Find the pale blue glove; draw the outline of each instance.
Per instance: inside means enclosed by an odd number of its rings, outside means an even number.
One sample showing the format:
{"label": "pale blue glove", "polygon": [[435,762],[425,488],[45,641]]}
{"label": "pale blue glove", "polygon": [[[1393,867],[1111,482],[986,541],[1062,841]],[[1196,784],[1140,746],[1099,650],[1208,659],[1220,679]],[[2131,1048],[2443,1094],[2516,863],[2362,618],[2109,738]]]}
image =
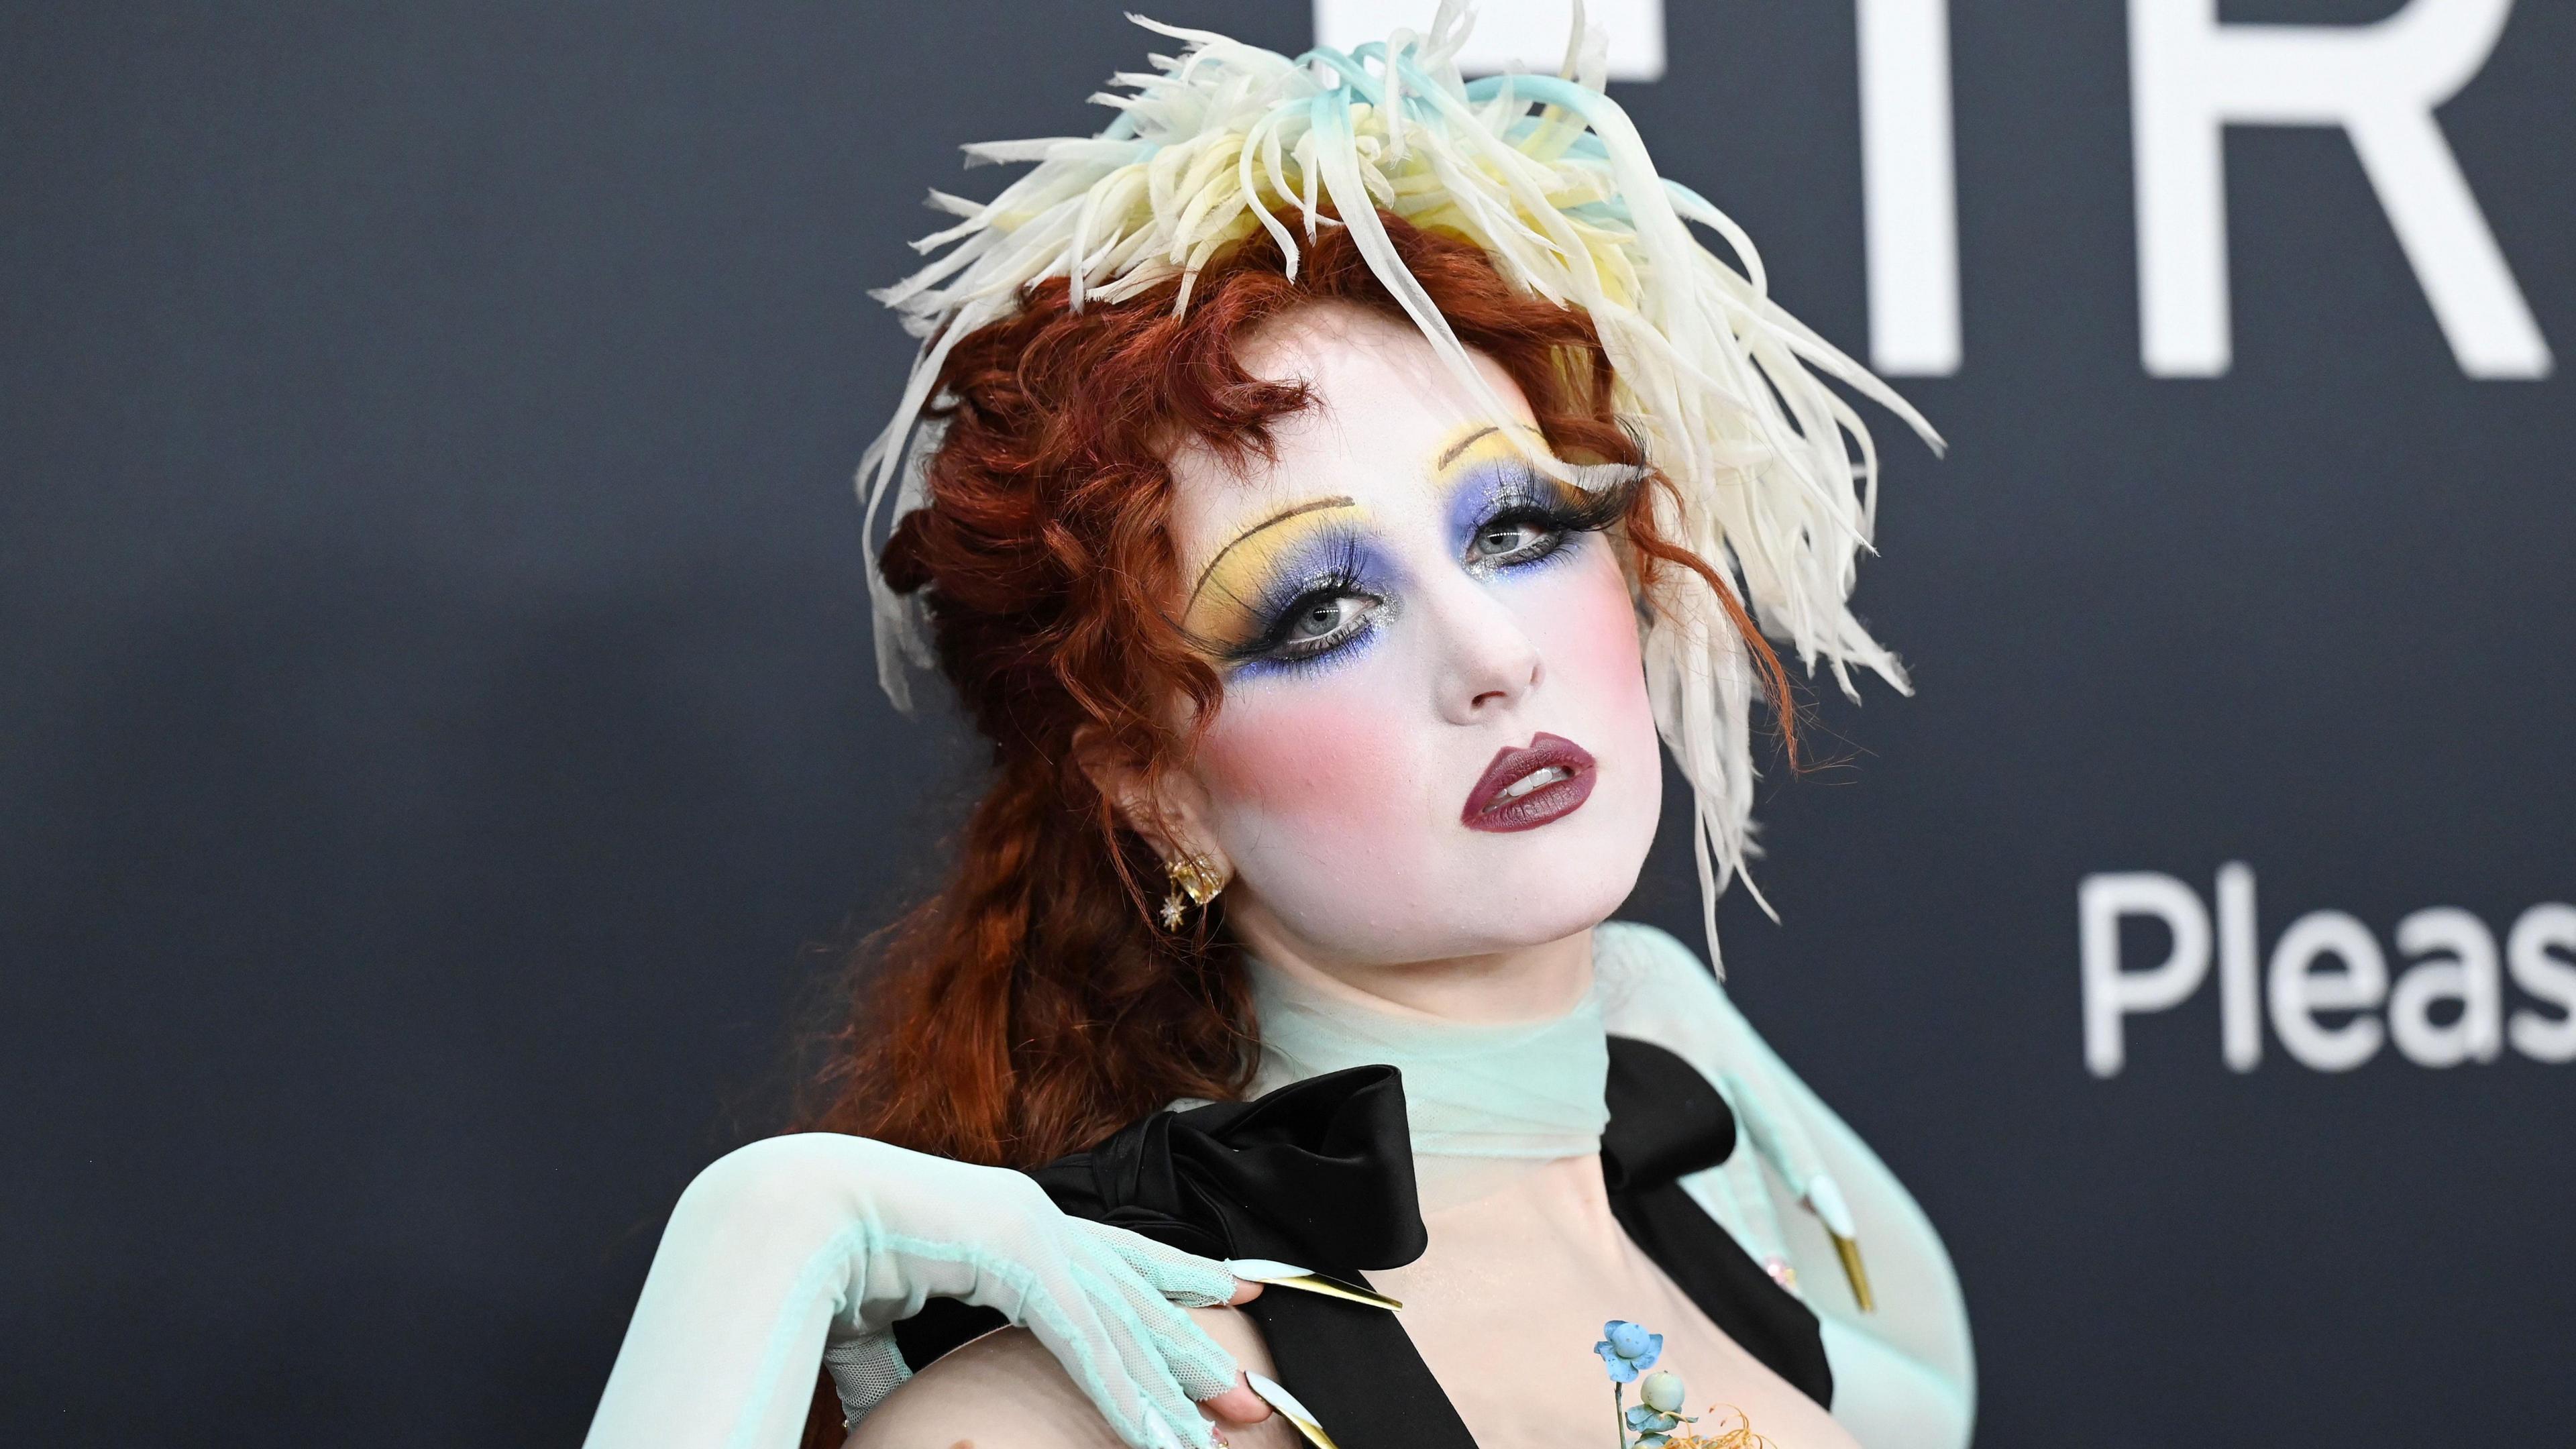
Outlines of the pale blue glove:
{"label": "pale blue glove", "polygon": [[1024,1173],[961,1163],[838,1134],[803,1134],[760,1141],[718,1160],[695,1179],[675,1206],[586,1442],[586,1449],[792,1449],[799,1439],[818,1362],[829,1367],[852,1424],[908,1377],[890,1328],[936,1296],[994,1308],[1042,1342],[1125,1442],[1137,1449],[1207,1448],[1213,1440],[1195,1404],[1234,1385],[1238,1365],[1184,1310],[1229,1302],[1241,1285],[1226,1267],[1119,1229],[1064,1215]]}

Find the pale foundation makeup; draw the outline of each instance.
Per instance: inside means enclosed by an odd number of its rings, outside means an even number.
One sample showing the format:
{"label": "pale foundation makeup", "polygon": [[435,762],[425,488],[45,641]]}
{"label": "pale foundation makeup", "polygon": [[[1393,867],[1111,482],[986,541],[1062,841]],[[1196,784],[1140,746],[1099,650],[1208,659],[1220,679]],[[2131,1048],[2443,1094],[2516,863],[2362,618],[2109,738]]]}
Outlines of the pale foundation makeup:
{"label": "pale foundation makeup", "polygon": [[1235,872],[1226,896],[1229,926],[1262,959],[1312,968],[1391,1001],[1470,1020],[1539,1017],[1567,1010],[1589,981],[1585,934],[1628,895],[1650,845],[1661,801],[1660,756],[1643,680],[1635,604],[1606,525],[1619,502],[1549,477],[1529,460],[1544,445],[1506,374],[1485,363],[1487,381],[1519,414],[1496,423],[1410,326],[1350,307],[1311,307],[1255,335],[1241,357],[1258,376],[1305,381],[1316,403],[1279,426],[1273,457],[1239,467],[1195,448],[1176,456],[1171,533],[1189,590],[1180,618],[1224,678],[1223,704],[1187,770],[1184,815]]}
{"label": "pale foundation makeup", "polygon": [[[1547,479],[1527,455],[1542,443],[1527,417],[1491,420],[1410,326],[1354,310],[1315,309],[1254,338],[1240,355],[1257,375],[1305,380],[1317,404],[1280,429],[1274,458],[1240,473],[1203,454],[1177,459],[1172,535],[1191,589],[1181,618],[1225,678],[1223,703],[1188,770],[1188,823],[1237,873],[1225,896],[1228,926],[1265,968],[1310,984],[1318,998],[1397,1021],[1541,1022],[1573,1010],[1591,984],[1590,931],[1627,897],[1652,841],[1661,799],[1661,756],[1643,679],[1635,601],[1602,512],[1620,504]],[[1849,1446],[1830,1417],[1721,1334],[1627,1237],[1610,1212],[1596,1155],[1580,1151],[1547,1160],[1417,1157],[1431,1247],[1420,1260],[1371,1280],[1406,1303],[1404,1327],[1482,1445],[1542,1449],[1597,1437],[1607,1388],[1588,1344],[1608,1317],[1652,1317],[1675,1364],[1713,1384],[1779,1444]],[[1487,368],[1494,390],[1523,405],[1499,368]],[[1246,1438],[1288,1442],[1275,1420]]]}
{"label": "pale foundation makeup", "polygon": [[[1545,478],[1526,451],[1540,445],[1524,404],[1498,367],[1486,379],[1521,414],[1492,420],[1410,327],[1351,308],[1314,308],[1256,335],[1239,355],[1256,375],[1307,382],[1316,404],[1279,428],[1273,458],[1239,470],[1198,451],[1176,457],[1171,529],[1185,591],[1175,612],[1224,681],[1222,705],[1168,799],[1180,847],[1223,854],[1227,927],[1265,967],[1313,986],[1320,998],[1401,1021],[1547,1022],[1577,1009],[1591,985],[1591,931],[1627,897],[1652,841],[1661,801],[1660,748],[1647,701],[1632,588],[1600,514],[1614,504]],[[1851,1449],[1831,1417],[1728,1339],[1630,1241],[1612,1213],[1593,1151],[1539,1160],[1418,1158],[1429,1250],[1370,1281],[1404,1303],[1404,1331],[1488,1449],[1545,1449],[1597,1439],[1609,1394],[1591,1343],[1608,1317],[1650,1318],[1667,1337],[1667,1360],[1713,1385],[1779,1445]],[[861,1443],[952,1443],[964,1438],[1110,1446],[1118,1441],[1026,1333],[999,1333],[944,1358],[862,1425]],[[1209,1308],[1196,1316],[1251,1372],[1273,1372],[1264,1343],[1241,1314]],[[1238,1449],[1301,1443],[1276,1414],[1225,1430]]]}

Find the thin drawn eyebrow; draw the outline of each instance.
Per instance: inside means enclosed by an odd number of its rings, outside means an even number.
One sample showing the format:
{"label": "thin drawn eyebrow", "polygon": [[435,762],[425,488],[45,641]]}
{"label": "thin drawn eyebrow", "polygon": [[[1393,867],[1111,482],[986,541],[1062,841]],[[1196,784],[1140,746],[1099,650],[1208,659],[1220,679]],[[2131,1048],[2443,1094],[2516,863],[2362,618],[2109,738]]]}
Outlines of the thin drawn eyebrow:
{"label": "thin drawn eyebrow", "polygon": [[[1504,429],[1498,426],[1489,424],[1469,434],[1441,453],[1434,465],[1435,472],[1446,468],[1470,448],[1484,438],[1502,433]],[[1517,430],[1537,435],[1544,449],[1546,439],[1542,431],[1528,424],[1516,424]]]}
{"label": "thin drawn eyebrow", "polygon": [[1190,599],[1192,603],[1204,588],[1208,579],[1227,555],[1250,538],[1270,528],[1300,516],[1329,509],[1355,507],[1355,500],[1348,496],[1334,496],[1310,501],[1292,506],[1268,517],[1237,535],[1208,562],[1195,582]]}
{"label": "thin drawn eyebrow", "polygon": [[1443,452],[1435,463],[1435,470],[1444,469],[1473,445],[1484,438],[1499,433],[1500,429],[1493,425],[1486,425],[1467,436]]}

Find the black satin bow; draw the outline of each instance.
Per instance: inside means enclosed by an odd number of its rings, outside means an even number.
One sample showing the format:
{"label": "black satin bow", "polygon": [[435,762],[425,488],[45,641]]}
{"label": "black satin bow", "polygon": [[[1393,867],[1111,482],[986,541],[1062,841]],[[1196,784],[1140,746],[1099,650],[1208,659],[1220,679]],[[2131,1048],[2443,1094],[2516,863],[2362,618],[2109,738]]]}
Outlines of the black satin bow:
{"label": "black satin bow", "polygon": [[[1031,1174],[1066,1212],[1121,1226],[1204,1257],[1269,1257],[1365,1283],[1362,1271],[1408,1264],[1425,1249],[1399,1071],[1371,1065],[1310,1078],[1253,1100],[1153,1114],[1094,1148],[1044,1165]],[[1821,1405],[1833,1392],[1816,1319],[1688,1196],[1679,1179],[1726,1160],[1736,1144],[1736,1123],[1723,1098],[1691,1064],[1658,1045],[1612,1037],[1602,1164],[1613,1212],[1632,1238],[1722,1330]],[[1274,1288],[1244,1308],[1261,1327],[1279,1376],[1347,1449],[1475,1449],[1474,1440],[1393,1313],[1321,1295]],[[895,1330],[906,1360],[915,1367],[1003,1322],[998,1312],[935,1299]]]}
{"label": "black satin bow", "polygon": [[1357,1067],[1296,1082],[1254,1100],[1152,1114],[1089,1151],[1074,1153],[1031,1174],[1065,1212],[1129,1229],[1202,1257],[1288,1257],[1304,1266],[1348,1270],[1396,1267],[1415,1260],[1428,1244],[1417,1201],[1400,1073],[1389,1065]]}
{"label": "black satin bow", "polygon": [[1778,1282],[1688,1194],[1679,1179],[1726,1161],[1736,1143],[1733,1112],[1711,1083],[1692,1064],[1665,1048],[1644,1041],[1613,1036],[1606,1097],[1612,1114],[1602,1144],[1603,1171],[1613,1213],[1629,1236],[1713,1322],[1740,1346],[1820,1405],[1830,1407],[1834,1385],[1814,1312]]}
{"label": "black satin bow", "polygon": [[[1271,1258],[1354,1278],[1360,1270],[1400,1266],[1418,1257],[1428,1242],[1419,1212],[1400,1071],[1372,1064],[1290,1083],[1250,1102],[1216,1103],[1178,1112],[1153,1112],[1095,1147],[1042,1165],[1030,1174],[1066,1213],[1128,1229],[1202,1258]],[[904,1358],[914,1369],[1005,1323],[998,1310],[935,1298],[893,1330]]]}

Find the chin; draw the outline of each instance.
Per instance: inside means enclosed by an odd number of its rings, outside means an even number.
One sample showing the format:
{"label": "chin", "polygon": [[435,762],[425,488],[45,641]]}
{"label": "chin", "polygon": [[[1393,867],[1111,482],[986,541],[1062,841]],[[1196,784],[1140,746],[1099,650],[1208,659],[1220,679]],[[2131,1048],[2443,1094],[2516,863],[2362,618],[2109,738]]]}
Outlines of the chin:
{"label": "chin", "polygon": [[1593,868],[1571,877],[1562,871],[1534,872],[1525,882],[1484,877],[1467,909],[1449,909],[1415,918],[1405,928],[1365,943],[1363,949],[1386,965],[1513,952],[1556,942],[1587,932],[1611,916],[1630,894],[1638,870],[1632,865],[1625,870]]}
{"label": "chin", "polygon": [[1544,945],[1588,932],[1612,916],[1629,895],[1629,888],[1579,890],[1560,887],[1547,899],[1525,898],[1524,909],[1515,911],[1512,920],[1502,923],[1460,923],[1463,932],[1470,929],[1487,939],[1461,942],[1449,955],[1474,955],[1506,952]]}
{"label": "chin", "polygon": [[1609,918],[1630,895],[1652,844],[1661,794],[1626,801],[1602,791],[1574,815],[1526,832],[1496,835],[1472,833],[1449,822],[1411,847],[1368,852],[1370,868],[1347,873],[1270,872],[1275,888],[1268,898],[1280,921],[1323,957],[1355,965],[1389,966],[1526,949],[1573,937]]}
{"label": "chin", "polygon": [[[1633,892],[1652,842],[1655,816],[1649,811],[1640,830],[1631,822],[1602,819],[1597,828],[1550,841],[1548,828],[1501,839],[1507,848],[1478,863],[1471,897],[1486,908],[1483,915],[1463,911],[1454,926],[1462,936],[1488,937],[1482,944],[1447,954],[1516,949],[1548,943],[1588,930],[1612,916]],[[1558,823],[1575,825],[1580,816]]]}

